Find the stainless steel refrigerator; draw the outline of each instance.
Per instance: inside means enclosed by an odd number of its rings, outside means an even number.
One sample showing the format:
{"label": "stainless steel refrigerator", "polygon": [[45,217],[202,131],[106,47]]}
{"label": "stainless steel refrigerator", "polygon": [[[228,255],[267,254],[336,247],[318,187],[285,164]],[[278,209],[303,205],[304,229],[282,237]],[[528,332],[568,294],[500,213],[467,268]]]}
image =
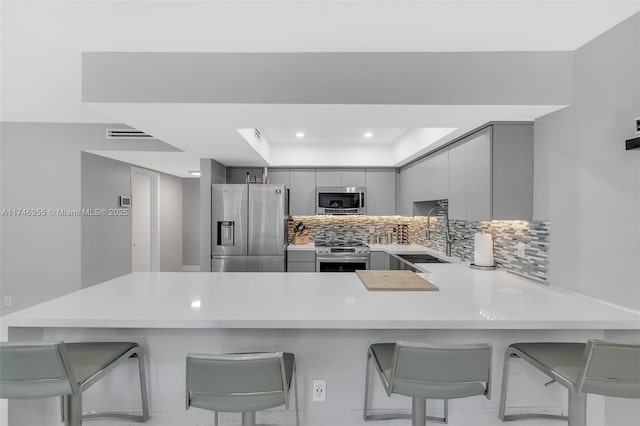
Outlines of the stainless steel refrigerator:
{"label": "stainless steel refrigerator", "polygon": [[286,260],[288,203],[285,185],[237,184],[213,184],[212,189],[212,249],[211,272],[230,272],[253,271],[282,272],[286,271]]}

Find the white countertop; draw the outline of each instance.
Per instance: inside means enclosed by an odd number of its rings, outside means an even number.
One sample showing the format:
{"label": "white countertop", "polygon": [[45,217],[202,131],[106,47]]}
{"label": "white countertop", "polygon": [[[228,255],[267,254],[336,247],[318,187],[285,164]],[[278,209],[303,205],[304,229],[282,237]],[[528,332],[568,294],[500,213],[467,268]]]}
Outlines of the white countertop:
{"label": "white countertop", "polygon": [[303,244],[289,244],[287,248],[288,251],[315,251],[315,242],[309,242],[311,243]]}
{"label": "white countertop", "polygon": [[423,275],[441,289],[437,292],[367,291],[355,273],[132,273],[2,317],[3,334],[10,327],[197,328],[382,329],[640,329],[640,313],[609,304],[566,290],[542,285],[502,271],[476,271],[463,264],[420,264],[427,272]]}

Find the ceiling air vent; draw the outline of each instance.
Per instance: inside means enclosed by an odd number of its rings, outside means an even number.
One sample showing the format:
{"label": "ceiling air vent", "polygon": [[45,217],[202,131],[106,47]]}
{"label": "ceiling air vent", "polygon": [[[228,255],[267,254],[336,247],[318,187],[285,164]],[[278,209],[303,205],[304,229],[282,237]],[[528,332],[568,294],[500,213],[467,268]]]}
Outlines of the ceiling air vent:
{"label": "ceiling air vent", "polygon": [[257,128],[254,128],[254,134],[255,138],[258,142],[262,142],[262,136],[260,132]]}
{"label": "ceiling air vent", "polygon": [[106,129],[106,139],[151,139],[154,137],[139,130],[133,129]]}

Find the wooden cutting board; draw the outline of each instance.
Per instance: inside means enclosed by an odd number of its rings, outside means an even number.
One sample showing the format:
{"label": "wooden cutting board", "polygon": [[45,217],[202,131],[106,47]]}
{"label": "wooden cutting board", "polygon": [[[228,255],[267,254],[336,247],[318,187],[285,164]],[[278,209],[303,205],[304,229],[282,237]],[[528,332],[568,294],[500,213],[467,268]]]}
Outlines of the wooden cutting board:
{"label": "wooden cutting board", "polygon": [[367,289],[371,291],[439,291],[438,287],[422,277],[411,271],[407,270],[357,270],[356,273]]}

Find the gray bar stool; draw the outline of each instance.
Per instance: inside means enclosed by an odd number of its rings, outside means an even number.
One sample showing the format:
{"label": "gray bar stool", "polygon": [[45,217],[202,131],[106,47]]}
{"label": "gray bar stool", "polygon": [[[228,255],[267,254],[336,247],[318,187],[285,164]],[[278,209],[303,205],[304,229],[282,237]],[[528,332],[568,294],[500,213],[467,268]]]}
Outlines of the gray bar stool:
{"label": "gray bar stool", "polygon": [[[533,418],[560,419],[568,420],[569,426],[584,426],[586,422],[586,395],[590,393],[608,396],[628,398],[640,398],[640,345],[615,343],[594,340],[590,340],[586,343],[517,343],[509,346],[505,354],[499,413],[500,420],[509,421]],[[568,416],[532,413],[505,415],[509,362],[513,358],[523,359],[553,380],[546,385],[557,382],[569,390]]]}
{"label": "gray bar stool", "polygon": [[[51,343],[11,343],[1,342],[0,347],[0,398],[11,399],[34,399],[61,396],[62,420],[67,426],[80,426],[83,419],[112,418],[140,422],[146,422],[148,418],[148,406],[144,364],[142,348],[135,342],[92,342],[70,343],[57,342]],[[142,415],[136,415],[114,412],[105,412],[82,415],[82,393],[119,364],[130,358],[137,358],[138,363],[141,393]]]}
{"label": "gray bar stool", "polygon": [[[370,346],[367,355],[366,377],[363,415],[365,421],[411,418],[413,426],[424,426],[427,419],[439,422],[448,423],[448,400],[480,395],[490,398],[491,364],[492,349],[490,344],[436,345],[420,343],[398,342],[396,343],[378,343]],[[387,395],[396,394],[412,397],[412,415],[399,413],[381,414],[369,414],[368,402],[369,382],[369,363],[372,359]],[[444,418],[426,416],[426,399],[444,399]]]}
{"label": "gray bar stool", "polygon": [[299,424],[298,402],[295,357],[292,353],[275,352],[277,353],[255,353],[214,355],[202,354],[188,354],[186,360],[186,409],[193,407],[214,411],[215,426],[218,426],[218,412],[242,412],[242,426],[255,426],[255,415],[257,411],[284,405],[289,409],[289,393],[292,382],[294,381],[296,426]]}

